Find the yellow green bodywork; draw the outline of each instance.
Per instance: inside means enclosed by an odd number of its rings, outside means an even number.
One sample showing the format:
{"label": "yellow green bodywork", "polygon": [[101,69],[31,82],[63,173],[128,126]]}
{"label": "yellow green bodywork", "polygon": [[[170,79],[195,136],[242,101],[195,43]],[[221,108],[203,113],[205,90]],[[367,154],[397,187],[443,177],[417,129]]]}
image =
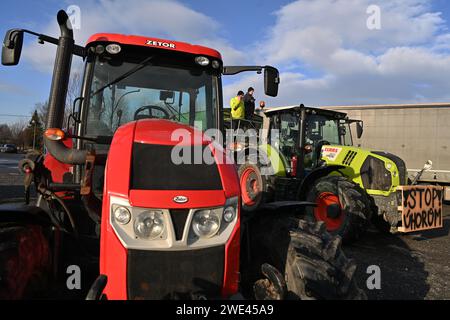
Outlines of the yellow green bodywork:
{"label": "yellow green bodywork", "polygon": [[[361,178],[361,169],[364,162],[367,158],[369,156],[376,158],[384,162],[386,170],[391,173],[392,183],[390,189],[385,191],[379,190],[365,189],[368,194],[375,195],[389,196],[392,193],[396,191],[396,189],[400,184],[400,177],[399,170],[394,162],[387,158],[374,153],[369,150],[351,146],[335,145],[327,145],[322,147],[322,160],[326,162],[327,165],[341,165],[346,167],[340,171],[346,175],[350,179],[359,185],[364,189],[363,182]],[[349,161],[350,157],[352,161]],[[351,157],[348,156],[350,153]]]}
{"label": "yellow green bodywork", "polygon": [[263,144],[259,146],[259,152],[263,151],[268,157],[273,171],[273,175],[281,177],[286,177],[286,170],[287,164],[284,162],[286,161],[284,157],[274,148],[271,145],[267,144]]}

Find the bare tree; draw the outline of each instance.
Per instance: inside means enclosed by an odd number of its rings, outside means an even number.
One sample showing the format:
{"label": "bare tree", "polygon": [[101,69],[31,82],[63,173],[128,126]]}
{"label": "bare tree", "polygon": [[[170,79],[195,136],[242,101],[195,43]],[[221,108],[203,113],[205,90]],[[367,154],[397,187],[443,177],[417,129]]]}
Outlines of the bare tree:
{"label": "bare tree", "polygon": [[12,138],[12,135],[10,127],[9,128],[8,124],[0,124],[0,143],[6,143],[11,142]]}
{"label": "bare tree", "polygon": [[[69,82],[66,101],[64,113],[63,126],[64,128],[67,124],[68,118],[72,111],[72,107],[75,100],[79,96],[81,92],[82,80],[80,73],[74,71],[71,75]],[[48,110],[48,101],[44,102],[40,102],[35,104],[35,110],[37,110],[40,119],[45,126],[47,122]]]}
{"label": "bare tree", "polygon": [[47,120],[48,110],[48,101],[46,101],[44,102],[36,103],[35,105],[35,109],[38,113],[40,119],[42,123],[46,124]]}
{"label": "bare tree", "polygon": [[22,119],[14,123],[9,126],[11,131],[12,139],[13,143],[23,148],[25,147],[26,139],[26,135],[24,134],[26,127],[27,129],[28,122]]}

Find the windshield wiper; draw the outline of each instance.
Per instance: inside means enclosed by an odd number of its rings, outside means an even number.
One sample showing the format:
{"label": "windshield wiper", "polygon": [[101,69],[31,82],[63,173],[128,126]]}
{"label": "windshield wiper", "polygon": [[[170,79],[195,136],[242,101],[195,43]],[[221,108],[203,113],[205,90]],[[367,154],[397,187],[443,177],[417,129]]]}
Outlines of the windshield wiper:
{"label": "windshield wiper", "polygon": [[153,56],[150,56],[139,63],[134,67],[113,80],[94,92],[91,96],[92,97],[101,92],[107,88],[119,82],[135,73],[148,65],[148,63],[152,58],[153,60]]}

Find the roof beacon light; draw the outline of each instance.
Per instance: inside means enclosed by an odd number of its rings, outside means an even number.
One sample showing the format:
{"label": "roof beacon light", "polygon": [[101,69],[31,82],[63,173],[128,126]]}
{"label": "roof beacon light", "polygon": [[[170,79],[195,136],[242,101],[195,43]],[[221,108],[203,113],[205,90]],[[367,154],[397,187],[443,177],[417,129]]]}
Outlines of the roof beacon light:
{"label": "roof beacon light", "polygon": [[198,56],[195,58],[195,62],[200,65],[203,66],[207,66],[209,63],[210,62],[208,58],[203,56]]}

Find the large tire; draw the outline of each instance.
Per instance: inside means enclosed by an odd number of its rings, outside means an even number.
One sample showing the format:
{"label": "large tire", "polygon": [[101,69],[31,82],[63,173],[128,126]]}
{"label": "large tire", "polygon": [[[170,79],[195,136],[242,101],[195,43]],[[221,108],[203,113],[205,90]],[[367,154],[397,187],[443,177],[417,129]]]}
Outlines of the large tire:
{"label": "large tire", "polygon": [[266,198],[265,194],[266,178],[262,175],[259,167],[255,164],[247,162],[239,167],[238,172],[240,183],[242,204],[242,208],[246,211],[251,212],[256,210],[265,202]]}
{"label": "large tire", "polygon": [[370,225],[372,213],[370,201],[364,190],[358,185],[341,176],[327,176],[319,179],[312,185],[307,194],[307,201],[314,202],[318,205],[314,208],[307,208],[306,213],[308,221],[324,221],[327,227],[327,231],[334,235],[340,235],[345,243],[350,243],[361,237],[366,231]]}
{"label": "large tire", "polygon": [[[347,258],[341,248],[341,237],[328,234],[324,222],[314,223],[292,217],[278,217],[266,219],[260,224],[261,228],[258,232],[261,236],[259,245],[264,248],[264,259],[278,269],[283,274],[287,287],[286,299],[314,299],[353,300],[366,299],[365,293],[359,289],[354,278],[356,267],[355,262]],[[268,229],[262,224],[270,226]]]}
{"label": "large tire", "polygon": [[38,291],[44,288],[37,288],[44,283],[48,275],[50,264],[50,254],[48,241],[44,234],[42,227],[35,225],[23,225],[8,223],[4,223],[0,225],[0,300],[10,300],[14,299],[35,298],[34,294]]}
{"label": "large tire", "polygon": [[378,214],[378,208],[375,203],[373,197],[369,197],[369,200],[371,204],[372,216],[372,225],[376,227],[377,230],[381,233],[386,234],[390,234],[391,232],[391,227],[390,223],[386,220],[385,219],[383,214]]}

